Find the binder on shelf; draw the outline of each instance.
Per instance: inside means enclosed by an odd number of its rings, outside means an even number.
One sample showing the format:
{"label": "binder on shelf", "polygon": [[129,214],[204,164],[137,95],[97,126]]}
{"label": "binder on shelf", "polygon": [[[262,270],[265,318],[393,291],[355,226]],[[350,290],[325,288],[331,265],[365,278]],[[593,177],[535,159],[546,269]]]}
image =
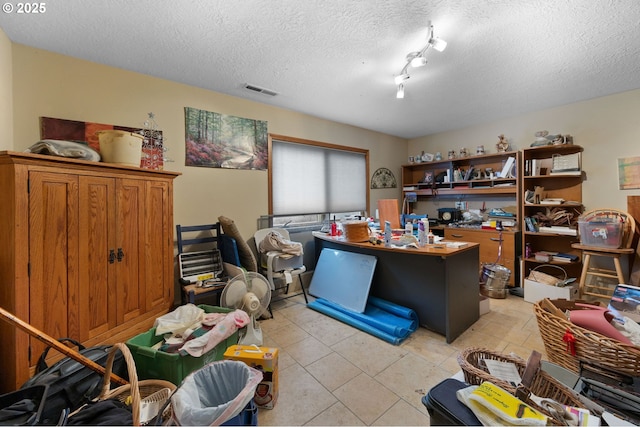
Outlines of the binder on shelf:
{"label": "binder on shelf", "polygon": [[541,166],[541,160],[539,159],[532,159],[531,162],[531,176],[540,176],[541,170],[540,172]]}
{"label": "binder on shelf", "polygon": [[525,222],[527,229],[527,231],[532,232],[538,232],[539,228],[536,219],[533,217],[525,217]]}
{"label": "binder on shelf", "polygon": [[511,172],[515,163],[515,157],[509,156],[511,157],[508,157],[502,170],[500,174],[500,178],[505,178],[512,177],[512,173]]}

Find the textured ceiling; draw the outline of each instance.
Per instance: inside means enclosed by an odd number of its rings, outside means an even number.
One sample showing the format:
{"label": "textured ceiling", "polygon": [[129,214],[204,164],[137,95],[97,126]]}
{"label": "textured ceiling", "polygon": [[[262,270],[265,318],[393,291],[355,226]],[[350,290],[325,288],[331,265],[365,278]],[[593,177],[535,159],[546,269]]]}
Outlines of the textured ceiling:
{"label": "textured ceiling", "polygon": [[[640,88],[640,0],[332,0],[314,1],[286,0],[107,0],[49,0],[44,14],[0,13],[0,27],[14,42],[179,82],[405,138],[417,137],[619,92]],[[429,20],[435,26],[435,35],[449,42],[445,52],[427,50],[428,66],[410,70],[411,78],[405,83],[405,99],[397,99],[393,78],[404,66],[406,54],[424,47]],[[278,94],[272,97],[244,89],[246,83],[272,90]]]}

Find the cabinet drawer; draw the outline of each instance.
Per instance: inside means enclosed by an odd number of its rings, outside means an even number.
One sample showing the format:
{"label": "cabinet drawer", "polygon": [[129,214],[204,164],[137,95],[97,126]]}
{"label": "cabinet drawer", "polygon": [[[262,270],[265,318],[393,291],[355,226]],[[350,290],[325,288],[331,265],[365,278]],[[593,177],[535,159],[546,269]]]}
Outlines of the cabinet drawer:
{"label": "cabinet drawer", "polygon": [[[495,263],[498,259],[498,255],[500,243],[500,236],[499,232],[492,230],[458,229],[454,228],[446,228],[444,235],[445,239],[456,241],[464,241],[480,243],[479,256],[480,265],[487,263]],[[502,250],[500,263],[512,271],[509,283],[514,286],[515,282],[516,269],[516,261],[517,241],[515,232],[502,232]]]}

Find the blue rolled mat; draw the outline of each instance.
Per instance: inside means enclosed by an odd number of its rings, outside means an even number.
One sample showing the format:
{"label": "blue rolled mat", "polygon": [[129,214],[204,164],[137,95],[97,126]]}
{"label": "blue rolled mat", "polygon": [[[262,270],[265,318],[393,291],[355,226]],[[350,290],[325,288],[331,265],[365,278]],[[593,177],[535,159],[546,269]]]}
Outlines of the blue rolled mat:
{"label": "blue rolled mat", "polygon": [[407,319],[415,320],[417,329],[418,318],[414,310],[396,304],[382,299],[374,296],[369,296],[367,302],[371,305],[393,314],[399,317]]}
{"label": "blue rolled mat", "polygon": [[320,303],[316,300],[308,304],[308,307],[325,314],[338,320],[355,327],[361,330],[395,345],[398,345],[401,341],[401,339],[392,335],[375,328],[368,324],[348,315],[347,314],[328,305]]}
{"label": "blue rolled mat", "polygon": [[396,345],[406,338],[418,328],[418,318],[416,313],[412,310],[375,297],[369,297],[364,313],[355,312],[330,301],[320,298],[307,305],[311,308],[328,315]]}

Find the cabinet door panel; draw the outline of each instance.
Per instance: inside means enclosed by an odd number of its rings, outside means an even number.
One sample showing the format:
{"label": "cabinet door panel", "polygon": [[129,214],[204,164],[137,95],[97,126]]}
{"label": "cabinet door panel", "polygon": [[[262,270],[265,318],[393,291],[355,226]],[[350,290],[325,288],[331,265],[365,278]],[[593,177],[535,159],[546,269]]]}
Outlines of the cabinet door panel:
{"label": "cabinet door panel", "polygon": [[[78,336],[78,320],[67,308],[77,300],[78,290],[78,181],[77,176],[34,171],[29,174],[30,189],[29,194],[29,235],[30,285],[28,290],[30,302],[30,317],[27,321],[36,328],[55,338],[71,336]],[[31,353],[34,359],[30,364],[34,363],[39,354],[44,350],[44,344],[34,338],[30,338]]]}
{"label": "cabinet door panel", "polygon": [[115,250],[115,216],[115,180],[111,178],[105,178],[86,176],[80,176],[80,247],[81,261],[79,266],[80,276],[80,290],[78,307],[80,322],[80,340],[84,341],[105,332],[116,326],[116,296],[113,290],[115,286],[115,263],[109,263],[109,257],[110,251]]}
{"label": "cabinet door panel", "polygon": [[143,232],[145,228],[144,203],[145,182],[141,180],[129,179],[118,179],[117,184],[117,223],[116,228],[117,282],[116,291],[118,302],[116,310],[118,324],[134,319],[145,311],[142,308],[144,295],[141,291],[141,284],[143,279],[140,266],[140,256],[143,246]]}
{"label": "cabinet door panel", "polygon": [[509,285],[515,285],[516,268],[515,255],[516,247],[515,235],[511,233],[503,233],[502,238],[502,250],[500,250],[499,232],[495,231],[486,231],[463,229],[445,229],[445,238],[455,240],[474,242],[480,244],[479,257],[480,266],[497,262],[500,251],[500,258],[499,264],[503,265],[511,270],[511,275],[509,281]]}
{"label": "cabinet door panel", "polygon": [[168,291],[172,289],[173,277],[173,240],[167,236],[173,236],[171,212],[172,208],[168,182],[149,182],[147,185],[145,233],[145,246],[142,252],[145,283],[140,285],[144,287],[145,303],[148,310],[155,307],[172,302],[172,294]]}

